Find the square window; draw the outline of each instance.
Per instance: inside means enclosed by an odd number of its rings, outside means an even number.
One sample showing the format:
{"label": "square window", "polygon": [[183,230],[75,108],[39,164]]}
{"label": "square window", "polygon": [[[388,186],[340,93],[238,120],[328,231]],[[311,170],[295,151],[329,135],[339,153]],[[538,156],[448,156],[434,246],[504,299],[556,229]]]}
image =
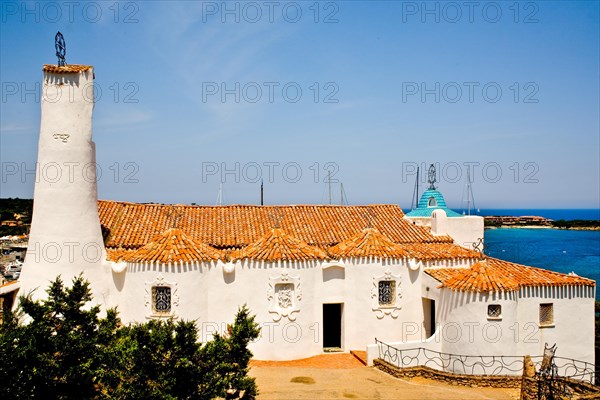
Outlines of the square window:
{"label": "square window", "polygon": [[169,314],[171,311],[171,287],[167,286],[153,286],[152,289],[152,296],[153,312],[159,314]]}
{"label": "square window", "polygon": [[539,317],[539,321],[540,325],[544,326],[545,325],[551,325],[554,323],[553,318],[553,303],[549,303],[547,304],[540,304]]}
{"label": "square window", "polygon": [[379,281],[378,286],[378,300],[380,306],[393,306],[395,303],[395,291],[396,281]]}
{"label": "square window", "polygon": [[488,314],[488,318],[501,318],[501,305],[495,304],[490,304],[492,305],[488,305],[488,309],[487,314]]}

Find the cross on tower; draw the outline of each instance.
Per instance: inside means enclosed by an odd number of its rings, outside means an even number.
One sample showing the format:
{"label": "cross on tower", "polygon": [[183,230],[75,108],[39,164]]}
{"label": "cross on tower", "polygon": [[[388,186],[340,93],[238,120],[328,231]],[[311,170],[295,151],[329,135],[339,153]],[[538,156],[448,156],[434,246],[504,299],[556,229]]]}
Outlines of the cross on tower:
{"label": "cross on tower", "polygon": [[56,55],[58,58],[58,66],[65,66],[66,64],[65,58],[66,54],[66,44],[63,36],[61,32],[59,30],[55,36],[55,43]]}
{"label": "cross on tower", "polygon": [[436,174],[436,170],[434,164],[431,164],[428,170],[428,176],[429,190],[435,190]]}

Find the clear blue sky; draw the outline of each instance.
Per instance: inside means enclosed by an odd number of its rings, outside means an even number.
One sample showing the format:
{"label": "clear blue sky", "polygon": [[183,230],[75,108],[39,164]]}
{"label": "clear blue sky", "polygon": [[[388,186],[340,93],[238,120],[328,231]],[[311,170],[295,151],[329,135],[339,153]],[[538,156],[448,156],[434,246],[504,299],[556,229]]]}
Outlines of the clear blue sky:
{"label": "clear blue sky", "polygon": [[[599,2],[478,2],[471,8],[464,3],[379,1],[309,2],[118,2],[1,2],[2,6],[0,70],[2,86],[0,153],[3,169],[0,197],[33,197],[34,179],[6,173],[15,166],[32,169],[36,158],[40,111],[37,95],[29,93],[42,78],[41,65],[54,62],[54,34],[60,29],[67,41],[67,63],[93,64],[102,96],[95,105],[94,134],[102,176],[99,181],[99,198],[143,202],[215,204],[221,180],[224,203],[258,203],[261,176],[265,182],[266,204],[327,203],[326,167],[343,183],[349,203],[395,203],[409,209],[414,185],[413,166],[440,163],[440,187],[451,207],[460,208],[466,177],[465,163],[480,163],[473,168],[473,190],[478,208],[598,208],[600,200]],[[339,183],[333,183],[333,202],[339,202]],[[222,168],[232,171],[221,177]]]}

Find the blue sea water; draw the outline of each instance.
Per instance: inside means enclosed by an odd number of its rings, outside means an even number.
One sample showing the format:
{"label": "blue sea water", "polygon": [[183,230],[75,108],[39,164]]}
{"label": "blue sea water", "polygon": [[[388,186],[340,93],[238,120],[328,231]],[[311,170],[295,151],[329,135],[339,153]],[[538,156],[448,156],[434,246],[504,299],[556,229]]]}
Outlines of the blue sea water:
{"label": "blue sea water", "polygon": [[[487,255],[509,261],[564,273],[574,272],[578,275],[595,280],[600,284],[600,231],[561,230],[555,229],[520,229],[502,228],[498,229],[486,229],[484,235]],[[600,301],[600,290],[596,290],[596,299]]]}
{"label": "blue sea water", "polygon": [[549,219],[556,220],[564,219],[565,220],[600,220],[600,209],[596,208],[597,209],[482,209],[475,213],[471,213],[482,216],[541,216]]}

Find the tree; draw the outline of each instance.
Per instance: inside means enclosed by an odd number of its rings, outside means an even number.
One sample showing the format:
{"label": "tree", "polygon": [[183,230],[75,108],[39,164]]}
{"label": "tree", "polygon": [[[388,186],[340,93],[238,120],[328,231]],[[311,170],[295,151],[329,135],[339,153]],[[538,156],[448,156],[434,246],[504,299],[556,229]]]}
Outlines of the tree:
{"label": "tree", "polygon": [[[105,351],[112,345],[117,328],[118,320],[115,310],[109,310],[105,318],[98,318],[100,311],[98,306],[85,310],[84,305],[91,300],[89,285],[80,278],[74,280],[72,288],[65,288],[61,279],[57,277],[48,290],[48,301],[33,301],[27,297],[21,297],[20,313],[7,313],[0,330],[0,375],[4,377],[4,383],[0,388],[0,398],[28,399],[33,398],[63,399],[72,398],[94,398],[97,391],[97,381],[98,371],[106,368],[106,364],[115,363]],[[28,324],[21,324],[18,317],[24,314],[28,315],[30,320]]]}
{"label": "tree", "polygon": [[[59,277],[49,286],[47,300],[33,301],[27,297],[21,297],[18,311],[7,313],[0,329],[0,375],[4,378],[0,388],[0,399],[210,399],[215,397],[253,399],[258,393],[254,379],[247,376],[249,361],[252,355],[246,345],[258,336],[260,330],[245,305],[238,311],[234,324],[230,327],[228,335],[215,335],[214,339],[202,345],[198,340],[198,334],[194,322],[154,321],[122,327],[116,309],[108,310],[102,319],[99,306],[85,308],[92,299],[89,284],[81,276],[74,279],[71,287],[66,287]],[[21,322],[27,315],[28,323]]]}

